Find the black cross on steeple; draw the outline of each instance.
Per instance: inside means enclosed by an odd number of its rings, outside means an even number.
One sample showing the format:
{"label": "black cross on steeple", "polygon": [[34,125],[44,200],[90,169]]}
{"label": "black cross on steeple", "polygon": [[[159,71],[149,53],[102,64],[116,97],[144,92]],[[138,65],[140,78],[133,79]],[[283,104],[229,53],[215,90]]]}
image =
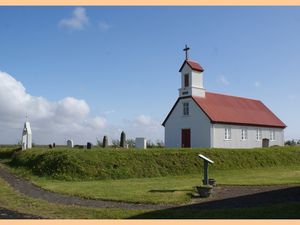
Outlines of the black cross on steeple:
{"label": "black cross on steeple", "polygon": [[185,48],[182,50],[185,51],[185,55],[187,61],[188,59],[188,51],[191,49],[186,45],[185,44]]}

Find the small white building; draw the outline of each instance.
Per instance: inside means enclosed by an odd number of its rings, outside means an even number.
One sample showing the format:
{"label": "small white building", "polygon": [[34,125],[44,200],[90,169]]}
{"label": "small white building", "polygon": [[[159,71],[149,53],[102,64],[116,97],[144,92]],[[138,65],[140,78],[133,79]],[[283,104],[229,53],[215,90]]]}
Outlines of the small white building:
{"label": "small white building", "polygon": [[32,133],[31,129],[30,124],[27,120],[24,125],[24,126],[22,134],[22,150],[31,149],[32,147]]}
{"label": "small white building", "polygon": [[179,96],[173,107],[162,124],[165,128],[165,147],[190,148],[202,147],[209,148],[245,148],[264,147],[276,145],[284,146],[284,128],[287,126],[259,100],[208,92],[205,89],[203,83],[203,68],[196,62],[187,59],[187,54],[186,59],[183,63],[179,71],[181,74],[181,87],[179,90]]}

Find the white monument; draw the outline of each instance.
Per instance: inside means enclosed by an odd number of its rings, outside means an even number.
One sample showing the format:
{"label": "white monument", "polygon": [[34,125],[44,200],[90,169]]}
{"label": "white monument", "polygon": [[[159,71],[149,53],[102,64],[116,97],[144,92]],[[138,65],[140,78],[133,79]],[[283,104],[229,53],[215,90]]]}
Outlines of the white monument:
{"label": "white monument", "polygon": [[136,138],[135,143],[135,148],[144,149],[148,148],[147,147],[147,139],[145,138]]}
{"label": "white monument", "polygon": [[67,140],[67,145],[69,148],[73,148],[74,147],[73,140]]}
{"label": "white monument", "polygon": [[26,121],[24,125],[22,136],[22,150],[31,149],[32,147],[32,133],[31,129],[30,124],[27,120],[27,115],[26,117]]}

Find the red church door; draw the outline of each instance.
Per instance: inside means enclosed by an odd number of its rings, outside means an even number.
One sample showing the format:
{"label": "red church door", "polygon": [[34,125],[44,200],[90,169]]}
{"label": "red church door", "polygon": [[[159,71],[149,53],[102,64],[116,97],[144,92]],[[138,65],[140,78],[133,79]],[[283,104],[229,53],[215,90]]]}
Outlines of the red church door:
{"label": "red church door", "polygon": [[182,143],[181,147],[184,148],[189,148],[191,147],[190,142],[190,129],[182,129]]}

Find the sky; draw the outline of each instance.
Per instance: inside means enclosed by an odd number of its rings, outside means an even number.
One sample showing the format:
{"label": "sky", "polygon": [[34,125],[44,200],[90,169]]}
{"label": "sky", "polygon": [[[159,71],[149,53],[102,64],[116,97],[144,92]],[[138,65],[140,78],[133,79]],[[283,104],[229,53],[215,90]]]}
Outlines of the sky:
{"label": "sky", "polygon": [[111,140],[119,138],[121,131],[125,131],[127,138],[144,137],[153,141],[164,140],[164,130],[161,124],[177,99],[180,86],[180,75],[178,71],[185,58],[183,49],[186,43],[190,48],[189,56],[204,68],[204,86],[208,91],[258,99],[270,108],[287,126],[285,133],[285,139],[300,138],[299,102],[300,80],[300,7],[169,7],[88,7],[67,6],[63,7],[0,7],[0,144],[14,144],[21,140],[22,129],[27,113],[33,132],[33,142],[37,144],[65,144],[67,139],[73,139],[75,143],[82,144],[89,142],[96,143],[97,139],[102,140],[104,134]]}

